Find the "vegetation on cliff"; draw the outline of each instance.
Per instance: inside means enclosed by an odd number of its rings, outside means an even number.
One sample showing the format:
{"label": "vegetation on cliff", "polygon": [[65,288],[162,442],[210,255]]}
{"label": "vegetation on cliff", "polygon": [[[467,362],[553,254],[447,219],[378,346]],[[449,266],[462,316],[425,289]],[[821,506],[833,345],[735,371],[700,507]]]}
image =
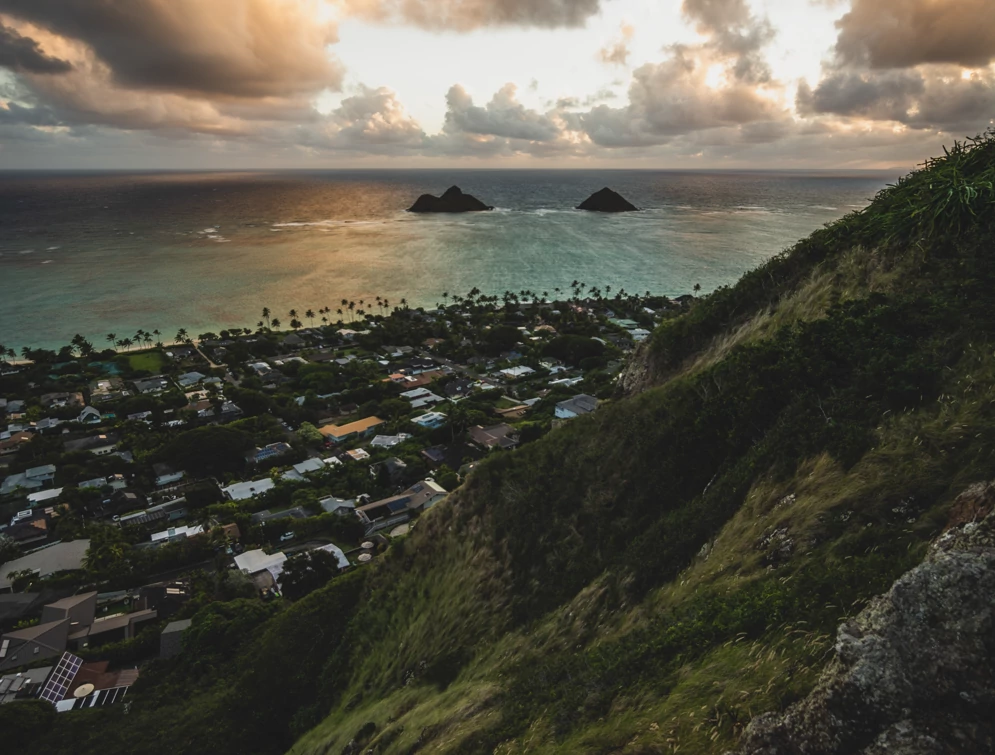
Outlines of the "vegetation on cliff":
{"label": "vegetation on cliff", "polygon": [[63,716],[43,741],[45,752],[195,752],[318,753],[718,752],[736,746],[753,716],[785,709],[815,688],[836,627],[918,562],[948,519],[950,504],[968,484],[995,477],[995,135],[961,144],[880,194],[866,210],[846,216],[659,327],[624,382],[628,394],[510,454],[488,458],[446,503],[435,508],[369,570],[341,578],[289,607],[209,606],[197,618],[182,656],[142,674],[126,719],[120,708]]}

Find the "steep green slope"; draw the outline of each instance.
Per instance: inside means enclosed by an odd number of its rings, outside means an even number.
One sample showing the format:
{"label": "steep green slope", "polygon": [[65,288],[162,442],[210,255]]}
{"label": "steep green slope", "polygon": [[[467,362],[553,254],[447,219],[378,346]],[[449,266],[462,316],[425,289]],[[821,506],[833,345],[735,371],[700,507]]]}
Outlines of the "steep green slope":
{"label": "steep green slope", "polygon": [[[196,672],[182,663],[146,673],[126,719],[118,710],[78,716],[51,734],[50,751],[86,751],[79,741],[135,752],[173,752],[170,731],[182,732],[185,752],[278,752],[292,744],[297,753],[379,752],[718,752],[733,745],[754,714],[783,708],[812,690],[835,626],[917,563],[946,520],[949,503],[968,483],[995,477],[995,355],[995,138],[962,145],[880,195],[868,209],[831,225],[659,329],[625,382],[629,394],[517,451],[487,459],[464,486],[366,572],[338,582],[268,619],[224,661],[204,671],[186,699],[177,692]],[[91,729],[98,721],[132,731],[145,727],[162,735],[135,741]]]}

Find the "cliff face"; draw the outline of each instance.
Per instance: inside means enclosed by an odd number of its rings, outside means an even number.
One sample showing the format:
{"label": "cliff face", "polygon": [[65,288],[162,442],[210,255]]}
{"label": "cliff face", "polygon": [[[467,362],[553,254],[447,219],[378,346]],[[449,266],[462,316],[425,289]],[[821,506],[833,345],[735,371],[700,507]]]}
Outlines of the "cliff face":
{"label": "cliff face", "polygon": [[[861,613],[839,627],[833,657],[813,693],[781,714],[768,714],[755,719],[747,729],[739,755],[885,755],[925,755],[929,753],[992,753],[995,747],[995,515],[989,514],[982,521],[965,523],[936,539],[924,562],[899,579],[886,594],[873,600]],[[995,495],[995,483],[973,485],[955,501],[955,507],[991,511]]]}
{"label": "cliff face", "polygon": [[421,195],[407,211],[417,213],[458,213],[493,210],[493,207],[488,206],[476,198],[468,194],[464,194],[458,186],[452,186],[440,197],[427,194]]}

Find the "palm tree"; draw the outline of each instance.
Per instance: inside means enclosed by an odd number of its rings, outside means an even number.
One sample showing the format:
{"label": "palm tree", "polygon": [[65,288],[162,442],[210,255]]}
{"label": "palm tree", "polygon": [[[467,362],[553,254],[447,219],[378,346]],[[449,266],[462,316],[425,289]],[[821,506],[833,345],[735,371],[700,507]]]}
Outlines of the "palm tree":
{"label": "palm tree", "polygon": [[351,321],[353,319],[352,314],[354,312],[356,305],[354,301],[349,301],[348,304],[348,308],[350,312],[351,318],[350,316]]}
{"label": "palm tree", "polygon": [[272,321],[272,329],[277,330],[279,329],[280,325],[281,324],[279,319],[277,318],[273,318]]}
{"label": "palm tree", "polygon": [[315,313],[309,308],[305,313],[305,318],[309,319],[311,327],[313,328],[313,324]]}
{"label": "palm tree", "polygon": [[133,344],[133,340],[130,338],[125,338],[121,343],[125,348],[126,350],[130,350],[130,349]]}
{"label": "palm tree", "polygon": [[300,321],[296,319],[291,319],[290,324],[291,328],[295,330],[299,329],[302,325]]}
{"label": "palm tree", "polygon": [[[701,290],[701,286],[699,283],[695,283],[693,287],[694,294],[697,295]],[[647,292],[647,296],[649,296],[649,292]]]}
{"label": "palm tree", "polygon": [[152,332],[155,337],[157,347],[162,347],[161,337],[161,333],[158,329],[154,329]]}
{"label": "palm tree", "polygon": [[270,311],[268,307],[264,307],[262,311],[262,315],[263,319],[266,323],[266,327],[269,328],[270,326]]}
{"label": "palm tree", "polygon": [[106,335],[106,339],[112,346],[116,345],[116,334],[112,333],[110,333]]}
{"label": "palm tree", "polygon": [[297,317],[297,313],[295,309],[291,309],[288,314],[291,319],[296,319]]}
{"label": "palm tree", "polygon": [[341,322],[343,314],[343,310],[341,307],[336,310],[336,312]]}
{"label": "palm tree", "polygon": [[175,339],[178,343],[183,343],[187,342],[188,334],[185,328],[180,328],[177,332]]}

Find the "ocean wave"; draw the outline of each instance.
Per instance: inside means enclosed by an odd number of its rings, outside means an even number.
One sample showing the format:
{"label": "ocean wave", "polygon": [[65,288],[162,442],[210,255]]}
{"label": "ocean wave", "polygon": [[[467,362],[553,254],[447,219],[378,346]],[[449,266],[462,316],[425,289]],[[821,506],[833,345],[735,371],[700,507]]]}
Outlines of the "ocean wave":
{"label": "ocean wave", "polygon": [[822,205],[809,205],[810,208],[819,210],[832,211],[838,211],[839,208],[830,206]]}
{"label": "ocean wave", "polygon": [[50,264],[54,262],[53,260],[49,259],[50,260],[45,260],[40,263],[41,264]]}
{"label": "ocean wave", "polygon": [[25,250],[18,252],[21,255],[33,254],[35,250],[31,249],[27,249],[29,250]]}
{"label": "ocean wave", "polygon": [[384,220],[341,220],[327,219],[329,220],[309,221],[293,221],[273,224],[273,228],[279,229],[292,228],[309,228],[330,229],[344,227],[358,227],[382,225],[388,222]]}

